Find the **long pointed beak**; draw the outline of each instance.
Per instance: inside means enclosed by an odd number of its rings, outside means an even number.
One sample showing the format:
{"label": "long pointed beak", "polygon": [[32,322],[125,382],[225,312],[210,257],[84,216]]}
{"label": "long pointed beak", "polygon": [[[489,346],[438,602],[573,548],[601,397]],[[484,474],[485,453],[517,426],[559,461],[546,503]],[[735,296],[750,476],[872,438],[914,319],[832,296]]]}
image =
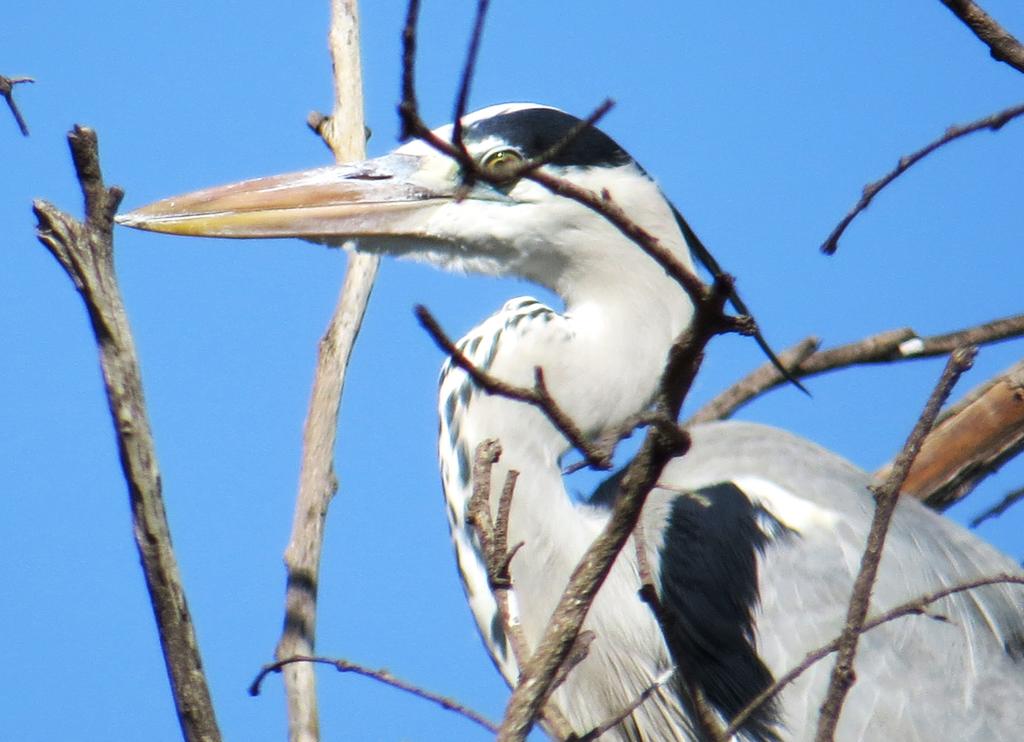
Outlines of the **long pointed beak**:
{"label": "long pointed beak", "polygon": [[240,238],[295,237],[337,244],[349,238],[374,235],[417,236],[421,234],[425,220],[424,210],[450,201],[455,192],[451,188],[426,186],[418,175],[422,158],[406,154],[393,154],[351,165],[334,166],[244,181],[164,199],[116,217],[118,224],[140,229],[180,235]]}

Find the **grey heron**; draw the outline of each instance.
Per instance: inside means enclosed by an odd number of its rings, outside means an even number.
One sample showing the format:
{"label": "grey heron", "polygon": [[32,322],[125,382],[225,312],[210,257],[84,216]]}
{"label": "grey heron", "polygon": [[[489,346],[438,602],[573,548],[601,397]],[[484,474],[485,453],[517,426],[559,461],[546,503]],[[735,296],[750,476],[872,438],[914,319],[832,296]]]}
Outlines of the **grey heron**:
{"label": "grey heron", "polygon": [[[614,716],[660,679],[669,678],[604,739],[634,740],[699,739],[684,689],[672,676],[680,660],[692,668],[692,679],[721,719],[729,720],[776,677],[839,633],[873,509],[867,474],[831,452],[781,430],[737,421],[694,426],[691,450],[666,466],[642,513],[646,553],[668,620],[661,623],[636,593],[640,584],[635,549],[624,548],[589,612],[586,625],[596,636],[587,656],[552,696],[579,734]],[[292,237],[422,260],[450,270],[524,278],[555,291],[565,303],[561,312],[529,297],[515,298],[461,339],[457,346],[476,366],[512,383],[531,385],[535,366],[543,368],[550,393],[588,435],[596,436],[649,406],[670,344],[693,316],[689,298],[660,266],[597,214],[524,178],[497,186],[479,181],[463,188],[456,161],[416,140],[376,160],[236,183],[167,199],[118,217],[124,225],[175,234],[233,237]],[[535,647],[572,568],[607,519],[614,478],[583,503],[567,495],[560,464],[570,444],[537,409],[478,390],[464,371],[448,362],[441,372],[439,456],[449,524],[469,604],[487,649],[510,685],[519,674],[466,510],[472,487],[471,455],[479,441],[497,437],[504,449],[494,477],[512,468],[521,471],[509,521],[509,543],[525,542],[510,567],[524,638]],[[840,740],[1018,740],[1024,692],[1024,592],[1017,586],[993,585],[945,598],[934,607],[947,621],[908,616],[882,625],[862,636],[857,678],[837,729]],[[1020,572],[1014,561],[915,501],[900,502],[872,597],[874,614],[935,589],[1000,572]],[[597,193],[605,191],[636,221],[692,266],[691,249],[658,185],[614,140],[589,127],[544,168]],[[463,119],[464,146],[482,167],[496,172],[545,151],[579,122],[565,112],[531,103],[485,108]],[[746,721],[739,738],[750,740],[811,738],[830,663],[821,661]],[[450,138],[451,125],[436,132]]]}

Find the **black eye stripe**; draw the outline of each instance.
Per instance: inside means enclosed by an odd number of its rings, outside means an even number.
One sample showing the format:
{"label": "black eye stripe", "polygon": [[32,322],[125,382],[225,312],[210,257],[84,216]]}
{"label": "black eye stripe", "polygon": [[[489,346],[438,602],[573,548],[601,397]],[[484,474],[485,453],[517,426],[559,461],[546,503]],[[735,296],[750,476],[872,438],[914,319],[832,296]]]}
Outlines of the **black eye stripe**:
{"label": "black eye stripe", "polygon": [[[527,108],[500,114],[475,122],[466,128],[464,135],[467,143],[482,142],[489,138],[498,139],[528,158],[538,157],[564,138],[579,123],[579,119],[559,110],[544,108]],[[579,134],[568,147],[552,160],[551,164],[565,166],[619,166],[631,162],[631,157],[613,140],[598,129],[591,127]]]}

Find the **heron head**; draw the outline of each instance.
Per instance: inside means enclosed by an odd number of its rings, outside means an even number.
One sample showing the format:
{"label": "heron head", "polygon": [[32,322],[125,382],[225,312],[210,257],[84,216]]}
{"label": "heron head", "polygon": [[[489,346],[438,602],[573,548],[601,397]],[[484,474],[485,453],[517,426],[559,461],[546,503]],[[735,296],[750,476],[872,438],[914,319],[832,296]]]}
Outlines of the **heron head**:
{"label": "heron head", "polygon": [[[119,224],[146,230],[183,235],[240,238],[294,237],[330,245],[352,244],[358,250],[417,258],[449,269],[526,278],[565,294],[566,285],[580,275],[630,270],[632,260],[650,261],[601,215],[524,177],[493,182],[477,179],[467,183],[456,160],[415,139],[384,156],[365,161],[255,179],[171,197],[118,216]],[[665,240],[681,242],[670,208],[656,185],[623,149],[598,129],[590,127],[577,134],[543,169],[599,194],[605,192],[639,224]],[[480,168],[494,175],[514,171],[520,163],[543,154],[576,127],[580,120],[557,109],[531,104],[505,104],[482,109],[463,118],[463,142]],[[451,139],[452,125],[434,130],[439,137]]]}

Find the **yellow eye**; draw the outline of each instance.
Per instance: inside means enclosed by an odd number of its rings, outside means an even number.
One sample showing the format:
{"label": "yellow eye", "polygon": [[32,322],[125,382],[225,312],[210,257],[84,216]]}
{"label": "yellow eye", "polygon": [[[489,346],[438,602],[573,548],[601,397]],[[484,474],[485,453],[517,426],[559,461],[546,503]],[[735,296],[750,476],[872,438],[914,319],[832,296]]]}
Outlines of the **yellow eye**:
{"label": "yellow eye", "polygon": [[525,161],[524,157],[514,149],[500,149],[487,154],[482,160],[480,164],[483,171],[500,180],[510,179],[516,175],[519,169]]}

